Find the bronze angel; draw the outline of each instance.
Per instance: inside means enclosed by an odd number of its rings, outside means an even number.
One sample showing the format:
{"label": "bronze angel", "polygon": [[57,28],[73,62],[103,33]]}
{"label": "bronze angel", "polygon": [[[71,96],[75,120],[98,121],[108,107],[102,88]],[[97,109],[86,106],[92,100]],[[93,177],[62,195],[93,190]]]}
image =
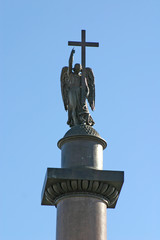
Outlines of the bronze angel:
{"label": "bronze angel", "polygon": [[86,101],[87,98],[92,111],[93,110],[95,109],[95,81],[93,73],[91,68],[87,68],[83,69],[82,68],[80,64],[75,64],[74,68],[72,68],[73,60],[73,56],[76,50],[72,49],[69,60],[69,67],[66,66],[62,68],[61,75],[61,89],[64,106],[65,110],[68,111],[68,119],[67,124],[71,127],[77,125],[84,124],[92,126],[94,125],[94,121],[89,113]]}

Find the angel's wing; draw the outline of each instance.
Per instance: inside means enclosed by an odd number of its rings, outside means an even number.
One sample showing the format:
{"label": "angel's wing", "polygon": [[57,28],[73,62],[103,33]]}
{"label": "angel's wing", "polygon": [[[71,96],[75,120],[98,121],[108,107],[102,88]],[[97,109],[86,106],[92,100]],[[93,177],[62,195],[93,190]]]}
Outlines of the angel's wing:
{"label": "angel's wing", "polygon": [[68,66],[67,68],[66,66],[62,68],[60,80],[61,80],[61,91],[64,104],[64,107],[67,112],[68,108],[68,84],[69,80],[68,71]]}
{"label": "angel's wing", "polygon": [[93,111],[95,108],[95,80],[92,69],[91,68],[87,68],[85,69],[86,77],[89,89],[89,94],[87,98],[90,106]]}

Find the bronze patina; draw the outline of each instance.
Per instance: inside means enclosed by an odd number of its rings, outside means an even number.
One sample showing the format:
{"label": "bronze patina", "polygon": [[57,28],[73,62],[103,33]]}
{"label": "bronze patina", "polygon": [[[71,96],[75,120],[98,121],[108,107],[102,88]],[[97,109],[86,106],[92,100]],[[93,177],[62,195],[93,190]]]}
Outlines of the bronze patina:
{"label": "bronze patina", "polygon": [[72,49],[69,59],[69,66],[62,67],[61,76],[61,89],[65,110],[68,111],[68,119],[67,123],[70,127],[75,126],[80,124],[84,124],[92,126],[95,124],[89,112],[86,100],[88,100],[90,106],[93,111],[95,108],[95,80],[93,72],[91,68],[85,67],[85,60],[86,56],[85,51],[85,47],[97,47],[100,45],[97,43],[85,42],[85,30],[82,30],[82,42],[68,42],[68,45],[77,46],[81,46],[82,53],[81,64],[77,63],[72,68],[73,62],[73,56],[76,50]]}

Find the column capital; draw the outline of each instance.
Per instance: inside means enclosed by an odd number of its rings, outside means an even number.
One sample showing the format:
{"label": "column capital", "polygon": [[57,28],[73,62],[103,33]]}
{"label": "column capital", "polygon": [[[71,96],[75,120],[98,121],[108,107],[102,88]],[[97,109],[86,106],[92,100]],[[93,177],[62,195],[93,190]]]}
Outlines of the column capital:
{"label": "column capital", "polygon": [[42,205],[52,205],[56,206],[59,200],[66,197],[82,196],[98,198],[105,202],[108,208],[115,208],[124,180],[124,172],[118,171],[106,171],[90,169],[64,169],[48,168],[47,171],[43,189],[42,194]]}

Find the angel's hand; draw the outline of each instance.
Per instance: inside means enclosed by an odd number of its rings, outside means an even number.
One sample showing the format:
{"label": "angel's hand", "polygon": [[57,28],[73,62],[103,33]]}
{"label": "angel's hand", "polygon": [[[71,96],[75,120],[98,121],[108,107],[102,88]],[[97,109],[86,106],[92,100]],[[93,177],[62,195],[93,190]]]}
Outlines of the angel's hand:
{"label": "angel's hand", "polygon": [[73,47],[71,54],[72,52],[72,56],[75,52],[75,49]]}

